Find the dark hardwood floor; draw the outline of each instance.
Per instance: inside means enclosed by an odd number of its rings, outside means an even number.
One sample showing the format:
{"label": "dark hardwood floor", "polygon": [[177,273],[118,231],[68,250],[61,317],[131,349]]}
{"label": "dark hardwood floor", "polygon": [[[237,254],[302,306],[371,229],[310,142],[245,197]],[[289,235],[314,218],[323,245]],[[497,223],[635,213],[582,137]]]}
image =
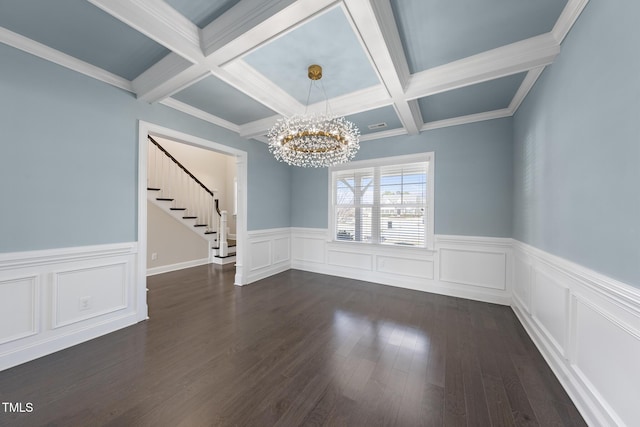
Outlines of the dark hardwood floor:
{"label": "dark hardwood floor", "polygon": [[0,411],[0,426],[210,426],[334,425],[355,426],[584,426],[583,420],[508,306],[506,307],[292,270],[242,288],[232,286],[233,270],[221,271],[210,265],[149,277],[150,320],[0,373],[0,401],[33,402],[33,412],[14,415]]}

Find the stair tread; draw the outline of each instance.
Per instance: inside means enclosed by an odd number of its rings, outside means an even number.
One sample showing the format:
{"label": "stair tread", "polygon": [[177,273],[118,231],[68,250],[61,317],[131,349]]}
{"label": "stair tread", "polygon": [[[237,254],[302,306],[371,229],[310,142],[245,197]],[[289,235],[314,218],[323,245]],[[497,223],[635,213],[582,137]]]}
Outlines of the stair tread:
{"label": "stair tread", "polygon": [[148,187],[147,190],[150,191],[159,191],[162,189],[158,188],[154,188]]}
{"label": "stair tread", "polygon": [[[236,246],[234,245],[230,246],[228,246],[228,249],[236,248]],[[220,249],[220,247],[212,247],[212,249]]]}
{"label": "stair tread", "polygon": [[187,209],[185,208],[170,208],[170,210],[175,211],[184,211]]}
{"label": "stair tread", "polygon": [[209,231],[205,232],[205,234],[217,234],[217,232],[215,231]]}
{"label": "stair tread", "polygon": [[206,224],[195,224],[194,227],[205,227],[208,225]]}
{"label": "stair tread", "polygon": [[181,218],[186,219],[197,219],[197,216],[184,216]]}
{"label": "stair tread", "polygon": [[156,200],[161,201],[172,201],[175,199],[171,198],[156,198]]}
{"label": "stair tread", "polygon": [[235,254],[231,254],[227,256],[220,256],[216,255],[215,258],[219,258],[223,259],[227,258],[234,257],[237,255]]}

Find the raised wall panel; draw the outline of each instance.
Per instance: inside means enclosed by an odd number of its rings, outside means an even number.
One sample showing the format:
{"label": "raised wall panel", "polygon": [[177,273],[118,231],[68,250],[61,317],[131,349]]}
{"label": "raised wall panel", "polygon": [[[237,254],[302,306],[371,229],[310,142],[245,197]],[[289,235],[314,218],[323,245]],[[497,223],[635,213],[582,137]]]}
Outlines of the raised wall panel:
{"label": "raised wall panel", "polygon": [[273,240],[273,263],[275,264],[287,261],[289,261],[290,257],[290,237],[283,237],[281,238],[277,238]]}
{"label": "raised wall panel", "polygon": [[271,265],[271,240],[262,240],[262,241],[249,242],[249,248],[251,264],[250,271],[252,271],[268,267]]}
{"label": "raised wall panel", "polygon": [[[127,304],[127,262],[110,264],[55,272],[53,279],[53,315],[52,324],[54,328],[61,327],[126,308]],[[88,306],[82,307],[81,300],[88,298]]]}
{"label": "raised wall panel", "polygon": [[531,282],[531,266],[520,258],[515,256],[514,263],[514,277],[513,290],[515,297],[517,297],[523,305],[523,308],[529,313],[531,309],[530,304]]}
{"label": "raised wall panel", "polygon": [[320,238],[296,237],[293,238],[292,246],[293,260],[317,263],[325,263],[325,239]]}
{"label": "raised wall panel", "polygon": [[554,345],[560,354],[565,354],[566,332],[568,319],[567,315],[568,309],[569,290],[549,275],[537,270],[534,275],[534,279],[532,307],[532,313],[534,318],[539,324],[547,336]]}
{"label": "raised wall panel", "polygon": [[506,289],[506,254],[501,252],[494,252],[475,250],[448,249],[444,248],[440,250],[440,280],[443,281],[502,290]]}
{"label": "raised wall panel", "polygon": [[617,414],[620,419],[618,425],[637,426],[640,421],[639,403],[640,399],[640,332],[629,325],[623,324],[612,315],[583,300],[578,299],[575,308],[575,369],[583,380],[600,394]]}
{"label": "raised wall panel", "polygon": [[17,278],[0,281],[0,344],[26,337],[37,333],[38,291],[37,293],[38,279],[36,275]]}
{"label": "raised wall panel", "polygon": [[376,270],[381,272],[428,279],[433,279],[434,275],[434,266],[432,261],[417,259],[404,258],[389,256],[384,256],[380,255],[376,257]]}
{"label": "raised wall panel", "polygon": [[372,255],[368,254],[363,254],[352,252],[332,250],[328,250],[328,264],[334,266],[346,267],[365,270],[372,270]]}

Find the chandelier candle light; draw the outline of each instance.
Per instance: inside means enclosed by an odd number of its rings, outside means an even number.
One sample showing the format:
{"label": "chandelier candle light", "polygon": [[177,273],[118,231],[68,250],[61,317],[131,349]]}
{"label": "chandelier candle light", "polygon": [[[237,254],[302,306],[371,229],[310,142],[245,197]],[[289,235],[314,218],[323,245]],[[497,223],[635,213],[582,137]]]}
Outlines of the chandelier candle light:
{"label": "chandelier candle light", "polygon": [[[299,167],[327,167],[351,161],[359,149],[359,130],[356,125],[342,117],[335,117],[329,113],[328,100],[325,93],[325,99],[327,107],[325,114],[319,114],[307,115],[305,110],[305,114],[279,119],[267,135],[269,142],[269,149],[277,160]],[[311,81],[307,101],[307,107],[313,82],[322,79],[322,68],[315,64],[308,67],[308,76]]]}

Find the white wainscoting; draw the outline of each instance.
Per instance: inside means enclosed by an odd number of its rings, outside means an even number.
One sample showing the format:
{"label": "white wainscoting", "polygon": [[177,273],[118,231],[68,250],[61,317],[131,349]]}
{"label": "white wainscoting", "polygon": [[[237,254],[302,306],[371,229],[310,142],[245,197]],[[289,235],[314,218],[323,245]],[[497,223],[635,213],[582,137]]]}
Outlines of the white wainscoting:
{"label": "white wainscoting", "polygon": [[136,242],[106,245],[0,254],[0,370],[5,369],[77,344],[138,322],[135,279],[137,250]]}
{"label": "white wainscoting", "polygon": [[515,240],[514,244],[514,266],[513,309],[526,329],[588,423],[593,426],[640,426],[640,290]]}
{"label": "white wainscoting", "polygon": [[291,228],[291,268],[362,280],[393,286],[508,305],[511,301],[510,289],[511,269],[511,239],[436,235],[435,250],[331,241],[327,229],[301,228]]}
{"label": "white wainscoting", "polygon": [[247,232],[247,249],[246,253],[248,268],[244,269],[245,279],[244,284],[248,284],[289,269],[291,265],[290,251],[291,249],[291,235],[290,228],[277,228]]}

